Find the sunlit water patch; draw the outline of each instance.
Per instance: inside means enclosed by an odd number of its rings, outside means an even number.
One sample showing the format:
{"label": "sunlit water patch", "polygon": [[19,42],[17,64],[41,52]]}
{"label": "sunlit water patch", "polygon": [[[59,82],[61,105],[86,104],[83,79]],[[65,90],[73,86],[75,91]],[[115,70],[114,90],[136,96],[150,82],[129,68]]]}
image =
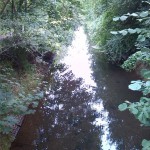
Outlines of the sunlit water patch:
{"label": "sunlit water patch", "polygon": [[71,46],[68,49],[68,51],[67,56],[61,61],[63,62],[67,65],[69,66],[69,70],[72,70],[73,74],[78,78],[83,78],[83,79],[87,85],[88,84],[92,86],[96,86],[96,84],[93,80],[91,76],[92,72],[91,67],[90,69],[91,64],[90,55],[88,51],[89,45],[87,39],[87,37],[82,27],[80,27],[75,33],[74,39]]}

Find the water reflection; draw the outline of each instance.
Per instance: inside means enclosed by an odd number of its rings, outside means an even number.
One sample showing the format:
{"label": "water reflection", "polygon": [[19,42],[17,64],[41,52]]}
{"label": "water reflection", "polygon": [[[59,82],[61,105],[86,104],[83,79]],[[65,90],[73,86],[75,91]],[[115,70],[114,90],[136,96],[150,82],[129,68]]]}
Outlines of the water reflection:
{"label": "water reflection", "polygon": [[[118,67],[108,64],[103,61],[104,56],[100,56],[96,55],[94,55],[94,60],[92,65],[93,71],[93,75],[94,79],[97,84],[96,92],[96,96],[95,94],[96,99],[103,99],[103,101],[99,100],[99,106],[97,105],[95,106],[98,112],[102,114],[102,118],[97,118],[98,123],[103,126],[103,130],[105,133],[103,134],[103,138],[104,138],[107,144],[103,145],[103,149],[106,150],[141,150],[141,142],[143,138],[148,139],[150,139],[150,128],[140,126],[140,122],[132,115],[127,111],[121,113],[118,109],[118,105],[126,100],[135,101],[136,101],[140,98],[141,94],[127,89],[128,85],[129,84],[131,80],[135,80],[140,78],[133,72],[132,73],[126,72]],[[103,120],[104,122],[101,121]],[[106,138],[104,137],[107,136]]]}
{"label": "water reflection", "polygon": [[91,64],[91,55],[90,55],[88,50],[89,46],[87,39],[87,37],[85,33],[84,32],[83,27],[80,27],[74,34],[75,39],[73,41],[71,45],[68,49],[68,53],[62,61],[64,63],[69,66],[69,69],[72,70],[73,74],[77,77],[79,78],[83,78],[84,82],[87,84],[92,86],[96,86],[96,84],[92,78],[91,73],[92,75]]}
{"label": "water reflection", "polygon": [[[75,78],[72,72],[65,72],[65,68],[63,68],[56,71],[53,75],[53,83],[49,92],[46,96],[46,103],[40,106],[35,115],[31,116],[27,116],[24,122],[25,122],[18,135],[17,140],[12,147],[13,150],[17,149],[40,150],[89,150],[100,150],[100,138],[99,140],[100,129],[93,124],[93,122],[98,115],[96,111],[92,110],[90,104],[93,98],[93,93],[88,91],[88,86],[84,85],[82,78]],[[31,132],[26,132],[29,128]],[[26,137],[30,137],[30,139],[26,139]]]}

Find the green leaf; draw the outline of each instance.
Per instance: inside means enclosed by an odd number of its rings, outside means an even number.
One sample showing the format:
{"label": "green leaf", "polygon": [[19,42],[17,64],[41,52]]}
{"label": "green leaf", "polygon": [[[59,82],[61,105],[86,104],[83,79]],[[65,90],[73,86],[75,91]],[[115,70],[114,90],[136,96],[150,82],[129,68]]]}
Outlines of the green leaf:
{"label": "green leaf", "polygon": [[37,107],[39,103],[37,102],[32,102],[32,107],[35,108]]}
{"label": "green leaf", "polygon": [[139,28],[137,28],[135,29],[137,33],[140,33],[141,31],[141,29]]}
{"label": "green leaf", "polygon": [[113,18],[113,21],[117,21],[121,18],[120,17],[117,17]]}
{"label": "green leaf", "polygon": [[123,111],[127,109],[128,107],[126,103],[123,103],[118,106],[118,107],[120,111]]}
{"label": "green leaf", "polygon": [[129,27],[128,32],[131,34],[133,34],[137,32],[135,29],[130,29]]}
{"label": "green leaf", "polygon": [[148,115],[147,109],[144,108],[143,113],[144,111],[145,118],[149,118],[149,113]]}
{"label": "green leaf", "polygon": [[150,71],[146,69],[142,69],[141,72],[142,76],[147,79],[150,79]]}
{"label": "green leaf", "polygon": [[149,150],[150,148],[150,141],[144,139],[142,142],[142,146],[143,146],[142,150]]}
{"label": "green leaf", "polygon": [[149,13],[148,11],[144,11],[139,14],[141,18],[142,17],[147,17]]}
{"label": "green leaf", "polygon": [[137,41],[142,42],[146,41],[144,40],[146,39],[144,35],[139,35],[137,39]]}
{"label": "green leaf", "polygon": [[130,89],[134,91],[139,91],[141,89],[141,85],[137,83],[132,83],[134,84],[131,84],[127,87]]}
{"label": "green leaf", "polygon": [[120,19],[121,21],[125,21],[128,17],[129,16],[121,16]]}
{"label": "green leaf", "polygon": [[129,14],[131,15],[129,16],[138,17],[138,14],[134,13],[133,13],[131,14]]}
{"label": "green leaf", "polygon": [[109,33],[116,35],[119,33],[116,31],[112,31]]}
{"label": "green leaf", "polygon": [[138,114],[139,111],[137,111],[139,110],[134,107],[131,107],[130,110],[134,115]]}
{"label": "green leaf", "polygon": [[122,30],[118,32],[124,36],[127,35],[128,32],[126,30]]}
{"label": "green leaf", "polygon": [[150,86],[150,81],[146,81],[145,85],[148,86]]}
{"label": "green leaf", "polygon": [[143,112],[142,112],[138,115],[137,119],[138,117],[139,121],[142,121],[143,119]]}

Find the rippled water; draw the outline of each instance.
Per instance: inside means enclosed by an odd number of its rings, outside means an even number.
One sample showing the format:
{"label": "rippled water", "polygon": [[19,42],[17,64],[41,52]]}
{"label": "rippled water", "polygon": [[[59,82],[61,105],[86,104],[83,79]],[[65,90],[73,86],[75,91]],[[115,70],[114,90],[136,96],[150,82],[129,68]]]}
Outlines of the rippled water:
{"label": "rippled water", "polygon": [[103,61],[103,56],[99,56],[97,55],[91,56],[88,52],[89,45],[88,44],[87,38],[82,28],[79,28],[79,30],[75,32],[75,38],[72,44],[68,49],[68,55],[61,61],[62,65],[56,67],[56,71],[52,73],[52,84],[45,98],[46,103],[40,105],[35,114],[26,116],[22,126],[18,134],[16,139],[12,145],[11,150],[140,150],[141,148],[140,144],[143,138],[150,138],[150,129],[146,127],[140,127],[140,123],[127,111],[123,112],[118,111],[118,105],[127,99],[134,101],[140,97],[140,94],[135,92],[130,91],[127,87],[131,80],[134,80],[138,77],[134,74],[127,73],[120,68],[110,65]]}

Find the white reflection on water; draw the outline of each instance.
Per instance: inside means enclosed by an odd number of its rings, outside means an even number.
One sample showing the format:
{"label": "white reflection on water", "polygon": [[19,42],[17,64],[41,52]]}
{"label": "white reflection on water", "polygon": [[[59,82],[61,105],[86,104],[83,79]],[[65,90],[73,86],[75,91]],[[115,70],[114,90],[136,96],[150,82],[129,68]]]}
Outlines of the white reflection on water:
{"label": "white reflection on water", "polygon": [[[68,55],[66,56],[65,57],[62,62],[69,66],[69,70],[72,70],[73,74],[78,78],[78,77],[83,79],[87,85],[94,86],[96,87],[96,83],[94,81],[91,76],[92,72],[91,68],[90,67],[91,63],[90,59],[90,55],[88,51],[88,47],[89,47],[86,34],[85,34],[83,29],[81,26],[75,33],[75,37],[73,41],[71,46],[68,49]],[[91,107],[99,113],[101,114],[100,117],[95,120],[94,124],[98,125],[96,126],[101,126],[102,128],[103,135],[101,136],[102,148],[104,150],[117,150],[117,146],[116,143],[112,143],[109,137],[110,134],[109,129],[109,121],[108,114],[109,114],[104,108],[102,100],[98,100],[100,101],[98,102],[91,103]]]}
{"label": "white reflection on water", "polygon": [[101,126],[102,128],[103,135],[101,136],[102,144],[102,149],[105,150],[117,150],[117,145],[116,143],[112,143],[110,140],[109,123],[110,122],[109,119],[108,114],[109,114],[104,108],[102,100],[99,100],[99,103],[98,101],[94,103],[91,104],[92,108],[98,112],[99,114],[100,112],[100,117],[95,120],[94,124],[98,125],[96,126]]}
{"label": "white reflection on water", "polygon": [[62,62],[69,66],[69,70],[72,70],[73,74],[78,78],[79,77],[83,78],[83,79],[87,85],[88,84],[92,86],[96,86],[95,82],[92,80],[91,75],[92,72],[90,66],[91,64],[90,59],[90,55],[88,54],[88,50],[89,44],[88,46],[87,38],[82,27],[80,27],[75,33],[75,38],[72,43],[72,44],[68,49],[68,54],[64,59]]}

